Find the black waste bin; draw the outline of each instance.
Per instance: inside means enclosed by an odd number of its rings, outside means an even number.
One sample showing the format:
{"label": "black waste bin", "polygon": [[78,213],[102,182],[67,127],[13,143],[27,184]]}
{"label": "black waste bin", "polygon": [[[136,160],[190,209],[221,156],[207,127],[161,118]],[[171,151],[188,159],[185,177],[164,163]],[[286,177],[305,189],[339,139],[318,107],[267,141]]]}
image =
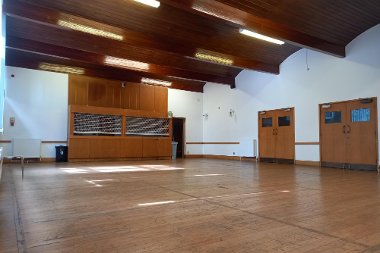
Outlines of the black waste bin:
{"label": "black waste bin", "polygon": [[66,146],[55,146],[56,150],[56,162],[67,162],[68,158],[68,147]]}

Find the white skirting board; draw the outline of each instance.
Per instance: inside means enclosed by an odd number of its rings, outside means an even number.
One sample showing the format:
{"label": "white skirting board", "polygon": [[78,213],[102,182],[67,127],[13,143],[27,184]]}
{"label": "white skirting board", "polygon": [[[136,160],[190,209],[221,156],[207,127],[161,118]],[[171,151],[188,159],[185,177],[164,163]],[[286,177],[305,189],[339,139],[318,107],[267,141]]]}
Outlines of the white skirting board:
{"label": "white skirting board", "polygon": [[13,139],[12,144],[12,155],[15,156],[22,156],[25,158],[40,158],[41,156],[41,139],[23,139],[19,138],[21,139]]}

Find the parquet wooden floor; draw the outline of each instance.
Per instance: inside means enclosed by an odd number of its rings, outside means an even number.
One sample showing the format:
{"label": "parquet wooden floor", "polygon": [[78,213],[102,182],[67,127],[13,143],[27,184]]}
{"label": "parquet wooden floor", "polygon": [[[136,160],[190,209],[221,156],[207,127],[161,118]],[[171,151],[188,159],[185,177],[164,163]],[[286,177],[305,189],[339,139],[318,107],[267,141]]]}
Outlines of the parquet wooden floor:
{"label": "parquet wooden floor", "polygon": [[0,187],[0,253],[22,252],[31,253],[80,252],[167,252],[219,252],[380,252],[380,177],[374,172],[364,172],[291,165],[259,164],[248,161],[243,162],[201,159],[189,159],[173,161],[106,162],[98,163],[36,164],[26,164],[24,181],[18,164],[4,164],[2,181]]}

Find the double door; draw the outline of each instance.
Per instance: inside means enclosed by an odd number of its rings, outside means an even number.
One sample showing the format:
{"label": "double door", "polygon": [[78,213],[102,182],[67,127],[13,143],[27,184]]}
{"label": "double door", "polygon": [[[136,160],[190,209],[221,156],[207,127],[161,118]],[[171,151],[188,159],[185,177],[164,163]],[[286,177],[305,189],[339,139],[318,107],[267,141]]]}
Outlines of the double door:
{"label": "double door", "polygon": [[332,167],[353,169],[376,170],[378,157],[377,134],[377,98],[363,99],[333,103],[324,104],[320,105],[320,131],[321,153],[321,165],[327,167]]}
{"label": "double door", "polygon": [[287,108],[268,111],[261,111],[258,116],[259,126],[259,155],[260,161],[267,162],[285,162],[294,163],[295,143],[294,120],[294,108]]}

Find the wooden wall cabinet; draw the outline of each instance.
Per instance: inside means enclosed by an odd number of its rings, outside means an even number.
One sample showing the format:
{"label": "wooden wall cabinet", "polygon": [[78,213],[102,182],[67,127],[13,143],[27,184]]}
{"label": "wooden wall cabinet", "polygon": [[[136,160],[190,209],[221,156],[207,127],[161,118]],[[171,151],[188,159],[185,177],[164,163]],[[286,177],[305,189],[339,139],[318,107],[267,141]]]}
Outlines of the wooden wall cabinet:
{"label": "wooden wall cabinet", "polygon": [[[171,158],[171,133],[169,137],[158,137],[126,136],[126,116],[154,118],[167,118],[168,104],[168,88],[137,83],[128,83],[119,81],[76,75],[69,75],[69,102],[70,107],[69,112],[69,160],[121,159],[128,158],[134,159],[151,158]],[[81,113],[94,114],[119,115],[122,117],[122,135],[118,136],[82,136],[74,135],[73,127],[74,115],[75,112]]]}

